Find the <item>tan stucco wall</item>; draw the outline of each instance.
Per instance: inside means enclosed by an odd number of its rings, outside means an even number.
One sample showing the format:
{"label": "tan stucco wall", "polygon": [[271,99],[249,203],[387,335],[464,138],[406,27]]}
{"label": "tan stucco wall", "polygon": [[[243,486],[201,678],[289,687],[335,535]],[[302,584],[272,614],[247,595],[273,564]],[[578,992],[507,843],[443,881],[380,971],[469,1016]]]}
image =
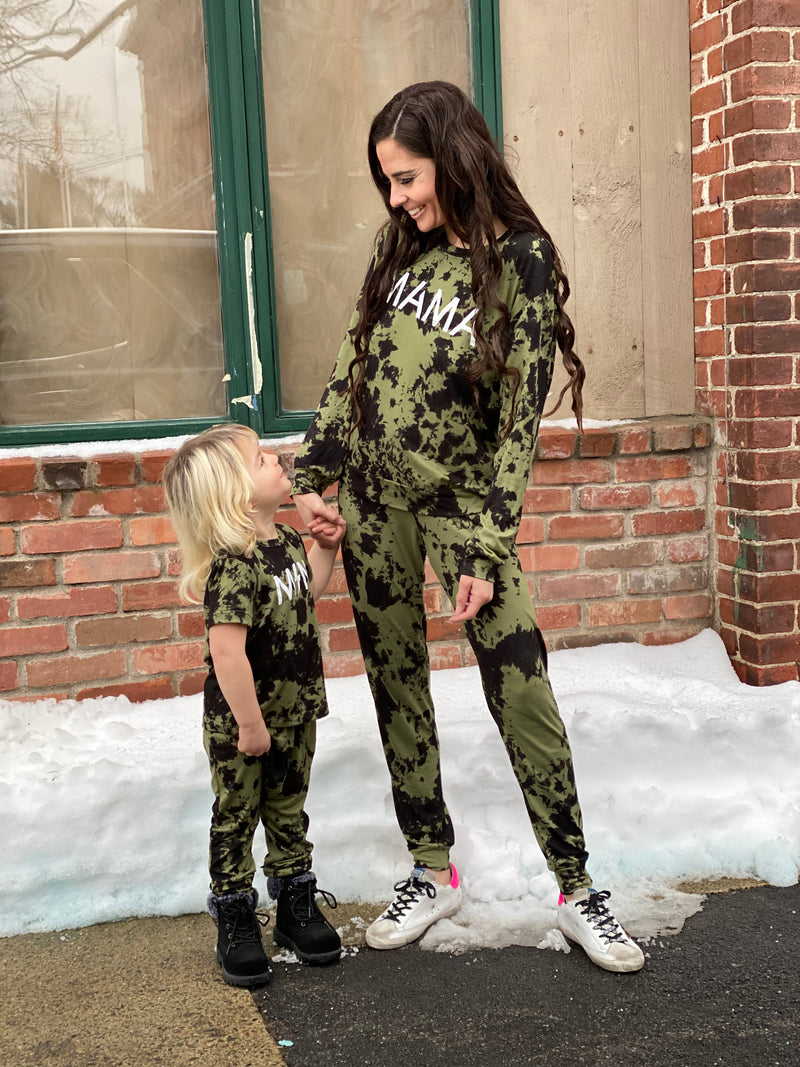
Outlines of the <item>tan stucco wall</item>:
{"label": "tan stucco wall", "polygon": [[577,351],[587,366],[585,417],[603,419],[691,413],[694,409],[691,207],[691,158],[688,6],[641,0],[505,0],[500,6],[505,146],[522,189],[559,248],[574,292],[567,307],[578,331]]}

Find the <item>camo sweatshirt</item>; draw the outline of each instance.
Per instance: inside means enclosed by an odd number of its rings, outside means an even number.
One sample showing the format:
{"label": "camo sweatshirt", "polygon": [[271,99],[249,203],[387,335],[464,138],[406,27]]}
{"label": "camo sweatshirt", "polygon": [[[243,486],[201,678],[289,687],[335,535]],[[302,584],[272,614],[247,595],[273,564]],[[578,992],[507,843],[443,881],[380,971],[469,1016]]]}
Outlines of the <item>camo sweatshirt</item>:
{"label": "camo sweatshirt", "polygon": [[[295,530],[285,524],[277,524],[275,539],[257,541],[251,556],[235,555],[223,550],[214,555],[205,591],[204,610],[206,629],[218,624],[235,624],[247,627],[245,653],[252,667],[257,697],[268,728],[300,725],[328,714],[323,678],[318,622],[311,592],[308,562],[302,538]],[[227,716],[231,712],[219,685],[206,636],[205,659],[209,671],[204,690],[204,705],[207,716]]]}
{"label": "camo sweatshirt", "polygon": [[[519,386],[514,396],[515,378],[487,370],[478,382],[479,407],[465,374],[478,355],[471,326],[477,311],[471,292],[471,269],[468,251],[442,242],[421,254],[407,271],[395,278],[384,309],[372,332],[360,397],[365,421],[347,440],[352,418],[347,369],[354,355],[352,336],[357,319],[355,313],[328,384],[296,460],[293,493],[321,492],[341,478],[356,494],[383,504],[425,514],[474,516],[474,531],[466,542],[462,573],[493,581],[496,566],[510,555],[519,526],[541,413],[552,377],[555,348],[556,282],[551,249],[543,239],[531,233],[508,231],[498,240],[503,264],[497,297],[510,309],[506,363],[520,372]],[[497,318],[497,311],[486,313],[485,332]],[[513,414],[510,431],[501,435]]]}

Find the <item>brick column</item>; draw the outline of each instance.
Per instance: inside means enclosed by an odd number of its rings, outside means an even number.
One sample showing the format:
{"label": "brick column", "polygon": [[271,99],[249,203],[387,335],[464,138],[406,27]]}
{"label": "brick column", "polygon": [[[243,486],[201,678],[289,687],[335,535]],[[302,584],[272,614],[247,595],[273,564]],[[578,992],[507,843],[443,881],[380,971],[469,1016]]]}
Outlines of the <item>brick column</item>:
{"label": "brick column", "polygon": [[800,559],[800,306],[797,291],[800,286],[800,27],[800,0],[690,0],[691,13],[695,271],[695,304],[698,410],[717,418],[716,538],[718,562],[718,624],[740,678],[755,685],[798,679],[800,658]]}

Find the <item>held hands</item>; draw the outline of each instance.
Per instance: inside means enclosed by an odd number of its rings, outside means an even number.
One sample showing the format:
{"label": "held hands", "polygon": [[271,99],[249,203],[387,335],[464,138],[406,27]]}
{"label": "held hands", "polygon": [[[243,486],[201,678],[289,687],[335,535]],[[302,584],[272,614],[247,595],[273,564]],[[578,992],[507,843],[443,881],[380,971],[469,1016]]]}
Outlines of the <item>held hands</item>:
{"label": "held hands", "polygon": [[308,530],[314,540],[324,549],[333,549],[337,548],[344,536],[346,529],[346,521],[337,513],[336,521],[332,522],[322,518],[315,518],[308,521]]}
{"label": "held hands", "polygon": [[467,575],[461,574],[459,581],[459,587],[456,599],[455,612],[448,621],[454,624],[463,622],[473,618],[482,607],[493,599],[494,591],[494,584],[490,581]]}
{"label": "held hands", "polygon": [[247,756],[261,756],[268,752],[271,746],[271,737],[263,719],[252,724],[240,725],[239,730],[238,750]]}
{"label": "held hands", "polygon": [[301,517],[305,523],[311,536],[323,549],[336,549],[341,541],[346,530],[346,522],[335,507],[325,504],[321,497],[315,493],[306,493],[294,496],[294,502]]}

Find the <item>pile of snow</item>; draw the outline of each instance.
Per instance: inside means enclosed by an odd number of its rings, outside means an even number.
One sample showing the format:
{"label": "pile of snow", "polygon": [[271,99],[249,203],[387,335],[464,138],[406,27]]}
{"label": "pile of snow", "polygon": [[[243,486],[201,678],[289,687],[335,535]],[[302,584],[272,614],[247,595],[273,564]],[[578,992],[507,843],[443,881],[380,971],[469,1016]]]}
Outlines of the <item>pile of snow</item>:
{"label": "pile of snow", "polygon": [[[709,630],[681,644],[654,648],[621,643],[552,654],[550,676],[570,736],[595,886],[613,890],[615,912],[641,938],[678,929],[703,900],[674,890],[680,880],[754,876],[779,887],[796,883],[800,858],[800,807],[796,788],[799,757],[800,682],[759,689],[739,683],[717,634]],[[0,935],[53,930],[136,916],[171,915],[203,910],[207,888],[207,832],[211,796],[200,734],[200,696],[131,704],[126,698],[26,703],[0,701],[0,806],[4,843],[0,887]],[[536,845],[502,744],[485,706],[476,668],[434,672],[433,683],[442,749],[445,792],[456,829],[454,857],[465,891],[465,905],[454,920],[442,920],[426,935],[425,946],[449,951],[513,943],[565,947],[554,930],[556,886]],[[369,692],[364,676],[327,682],[331,716],[321,722],[308,807],[318,883],[344,900],[383,903],[411,865],[397,827]],[[264,857],[260,833],[254,850],[258,864]],[[265,897],[262,873],[255,884]]]}

